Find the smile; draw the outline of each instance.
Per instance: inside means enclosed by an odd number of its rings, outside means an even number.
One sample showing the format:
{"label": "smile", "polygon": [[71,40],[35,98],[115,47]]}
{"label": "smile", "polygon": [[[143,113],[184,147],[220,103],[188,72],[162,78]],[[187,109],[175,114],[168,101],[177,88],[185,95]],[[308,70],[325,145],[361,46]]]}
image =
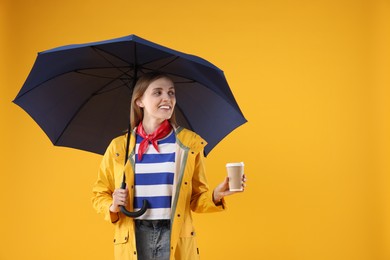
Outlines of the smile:
{"label": "smile", "polygon": [[171,109],[171,106],[167,105],[163,105],[158,107],[161,109]]}

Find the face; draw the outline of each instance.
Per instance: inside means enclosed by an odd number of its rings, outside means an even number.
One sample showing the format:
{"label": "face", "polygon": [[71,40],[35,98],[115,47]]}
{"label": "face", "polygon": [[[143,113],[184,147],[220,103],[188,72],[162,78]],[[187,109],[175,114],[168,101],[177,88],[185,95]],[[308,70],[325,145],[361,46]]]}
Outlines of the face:
{"label": "face", "polygon": [[171,118],[176,102],[175,91],[173,82],[169,79],[165,78],[159,78],[151,83],[148,87],[145,92],[140,99],[136,101],[136,104],[143,109],[144,115],[144,120],[148,121],[152,120],[160,123],[167,119]]}

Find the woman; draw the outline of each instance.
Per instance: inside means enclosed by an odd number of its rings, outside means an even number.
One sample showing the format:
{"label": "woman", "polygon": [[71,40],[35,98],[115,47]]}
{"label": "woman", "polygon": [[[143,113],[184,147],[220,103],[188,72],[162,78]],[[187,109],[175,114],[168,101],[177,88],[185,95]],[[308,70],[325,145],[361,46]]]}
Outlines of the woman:
{"label": "woman", "polygon": [[[227,178],[211,192],[209,188],[205,176],[203,149],[206,143],[202,138],[193,132],[176,125],[174,110],[176,102],[174,83],[167,75],[156,73],[147,73],[139,79],[134,89],[131,104],[131,133],[129,149],[130,153],[128,162],[123,166],[126,146],[126,135],[114,139],[109,146],[102,161],[98,174],[98,178],[93,188],[93,205],[97,212],[105,215],[105,219],[113,223],[115,227],[114,250],[116,259],[137,259],[141,260],[160,259],[199,259],[199,252],[195,239],[195,233],[192,223],[191,210],[195,212],[213,212],[222,211],[225,206],[224,197],[236,193],[229,191]],[[145,214],[135,219],[127,217],[120,212],[119,207],[124,206],[131,211],[140,209],[143,198],[149,202],[149,207]],[[125,174],[127,182],[127,189],[120,189],[123,175]],[[245,177],[242,184],[245,186]]]}

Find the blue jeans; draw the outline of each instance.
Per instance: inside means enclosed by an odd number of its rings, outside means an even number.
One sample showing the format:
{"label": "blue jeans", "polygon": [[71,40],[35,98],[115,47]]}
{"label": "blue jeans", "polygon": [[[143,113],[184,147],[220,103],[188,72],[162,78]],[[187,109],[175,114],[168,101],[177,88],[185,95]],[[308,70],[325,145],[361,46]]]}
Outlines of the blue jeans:
{"label": "blue jeans", "polygon": [[169,260],[170,252],[170,239],[171,227],[170,220],[135,220],[135,227],[136,243],[138,258],[138,260],[149,260],[153,259],[164,260]]}

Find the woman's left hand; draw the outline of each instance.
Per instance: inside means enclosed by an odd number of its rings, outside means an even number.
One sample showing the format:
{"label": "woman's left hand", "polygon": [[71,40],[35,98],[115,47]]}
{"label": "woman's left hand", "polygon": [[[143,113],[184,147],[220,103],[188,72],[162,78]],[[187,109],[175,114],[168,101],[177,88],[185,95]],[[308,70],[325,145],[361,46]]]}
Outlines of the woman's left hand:
{"label": "woman's left hand", "polygon": [[229,179],[227,176],[224,181],[217,186],[214,190],[213,195],[213,199],[214,203],[216,203],[220,202],[223,197],[231,195],[239,192],[243,192],[246,186],[246,178],[245,173],[242,178],[242,191],[230,191],[229,188]]}

